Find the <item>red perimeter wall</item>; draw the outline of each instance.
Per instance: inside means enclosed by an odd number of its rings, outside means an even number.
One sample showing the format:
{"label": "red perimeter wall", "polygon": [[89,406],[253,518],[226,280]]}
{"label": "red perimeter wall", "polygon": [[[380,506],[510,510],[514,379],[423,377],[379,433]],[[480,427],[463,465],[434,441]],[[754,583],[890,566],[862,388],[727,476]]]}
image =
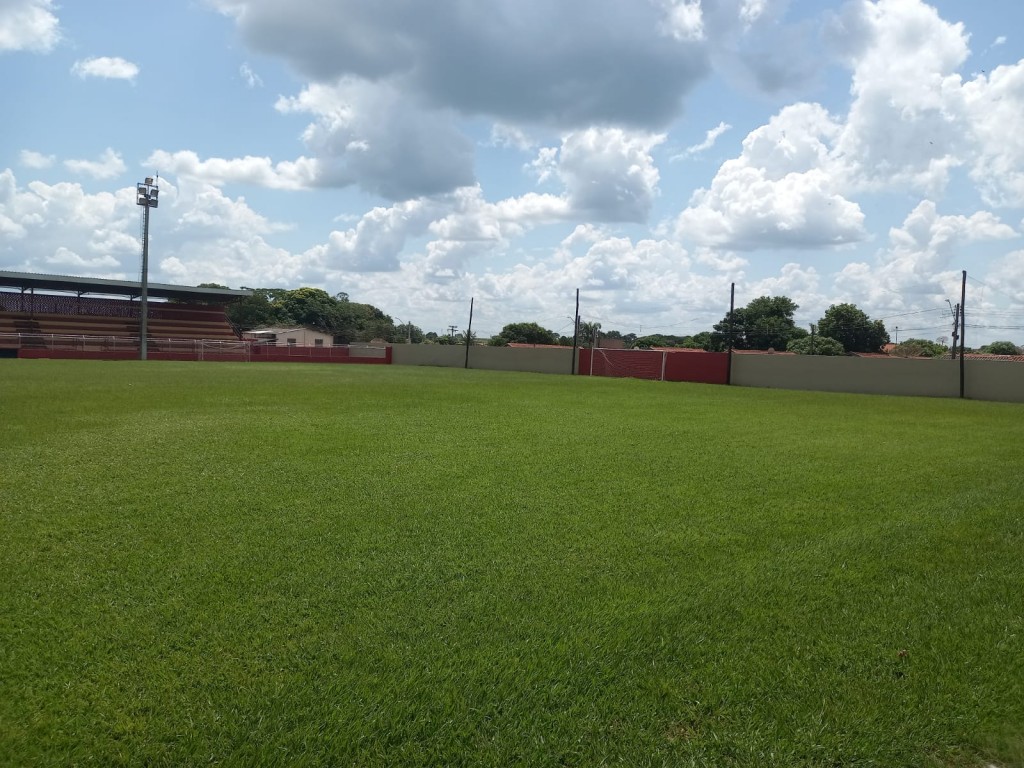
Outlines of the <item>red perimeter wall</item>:
{"label": "red perimeter wall", "polygon": [[[256,353],[255,348],[249,360],[255,362],[274,362],[319,363],[387,365],[391,363],[392,353],[391,348],[387,346],[385,356],[377,358],[365,357],[351,357],[346,350],[319,349],[309,348],[309,354],[300,355]],[[47,349],[20,349],[17,356],[22,359],[80,359],[103,360],[137,360],[139,355],[138,350],[111,351],[52,350]],[[146,354],[149,360],[192,361],[200,360],[196,354],[150,351]],[[246,362],[245,356],[241,354],[218,353],[204,352],[201,359],[205,361]]]}
{"label": "red perimeter wall", "polygon": [[728,376],[728,354],[691,351],[668,352],[648,350],[622,350],[598,349],[594,355],[593,368],[591,362],[592,349],[580,349],[579,373],[586,376],[593,370],[593,375],[661,380],[664,369],[664,381],[726,384]]}

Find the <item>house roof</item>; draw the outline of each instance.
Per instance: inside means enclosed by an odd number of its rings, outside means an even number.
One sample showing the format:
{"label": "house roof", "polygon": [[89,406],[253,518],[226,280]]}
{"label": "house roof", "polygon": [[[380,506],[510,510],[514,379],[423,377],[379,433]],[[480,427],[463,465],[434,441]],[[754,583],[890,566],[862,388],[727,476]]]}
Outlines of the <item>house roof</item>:
{"label": "house roof", "polygon": [[243,333],[246,334],[272,334],[279,335],[287,333],[294,333],[300,331],[305,331],[320,334],[326,336],[330,336],[331,334],[309,326],[296,326],[292,327],[266,327],[251,329]]}
{"label": "house roof", "polygon": [[540,344],[518,343],[510,343],[506,346],[513,348],[540,348],[563,349],[571,348],[564,345]]}
{"label": "house roof", "polygon": [[965,359],[986,360],[1013,362],[1024,362],[1024,355],[1001,355],[981,353],[965,353]]}

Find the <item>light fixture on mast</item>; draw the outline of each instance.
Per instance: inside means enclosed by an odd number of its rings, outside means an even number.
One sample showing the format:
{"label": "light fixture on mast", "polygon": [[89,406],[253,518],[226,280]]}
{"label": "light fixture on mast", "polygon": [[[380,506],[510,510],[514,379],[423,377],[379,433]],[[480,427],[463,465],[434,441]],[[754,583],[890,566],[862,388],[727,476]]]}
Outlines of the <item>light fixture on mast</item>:
{"label": "light fixture on mast", "polygon": [[137,183],[137,205],[144,207],[143,242],[140,299],[140,360],[147,360],[148,312],[148,251],[149,229],[149,213],[151,208],[158,208],[159,189],[153,177],[146,177],[143,183]]}

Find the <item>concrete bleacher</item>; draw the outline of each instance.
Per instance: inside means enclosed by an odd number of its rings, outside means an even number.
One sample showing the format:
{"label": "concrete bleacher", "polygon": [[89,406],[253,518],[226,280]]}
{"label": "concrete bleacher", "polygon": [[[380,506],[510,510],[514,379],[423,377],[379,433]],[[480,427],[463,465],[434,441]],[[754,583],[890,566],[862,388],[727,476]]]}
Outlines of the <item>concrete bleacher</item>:
{"label": "concrete bleacher", "polygon": [[[140,333],[139,313],[140,305],[134,301],[46,295],[35,295],[28,306],[23,297],[10,293],[0,293],[0,335],[21,334],[21,346],[53,343],[52,337],[109,337],[117,339],[137,339]],[[167,339],[229,341],[239,340],[227,319],[223,306],[177,304],[165,302],[150,302],[147,337],[151,339]],[[10,345],[9,337],[2,342]]]}

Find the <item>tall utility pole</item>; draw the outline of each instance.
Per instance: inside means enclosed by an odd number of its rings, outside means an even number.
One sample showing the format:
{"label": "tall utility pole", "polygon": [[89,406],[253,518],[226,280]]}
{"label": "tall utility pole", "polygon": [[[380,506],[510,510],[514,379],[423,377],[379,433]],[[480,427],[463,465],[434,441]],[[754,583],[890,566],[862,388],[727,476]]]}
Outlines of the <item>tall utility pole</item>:
{"label": "tall utility pole", "polygon": [[728,340],[727,379],[727,384],[731,384],[732,363],[733,353],[733,322],[735,295],[735,283],[732,283],[730,294],[730,307],[728,319]]}
{"label": "tall utility pole", "polygon": [[470,347],[472,338],[472,324],[473,314],[474,298],[471,298],[469,321],[466,333],[466,341],[465,368],[468,369],[469,365]]}
{"label": "tall utility pole", "polygon": [[577,372],[577,365],[576,361],[578,348],[579,316],[579,289],[576,289],[576,306],[574,318],[574,326],[573,347],[571,372],[574,376]]}
{"label": "tall utility pole", "polygon": [[449,325],[448,328],[449,336],[454,339],[455,334],[457,329],[457,325]]}
{"label": "tall utility pole", "polygon": [[965,344],[965,313],[966,291],[967,272],[963,269],[962,274],[962,282],[961,301],[959,307],[960,333],[959,337],[960,345],[960,398],[965,398],[965,364],[964,360]]}
{"label": "tall utility pole", "polygon": [[957,347],[959,335],[959,327],[960,305],[959,303],[954,306],[954,324],[952,332],[951,359],[956,359],[957,355]]}
{"label": "tall utility pole", "polygon": [[811,324],[810,327],[811,331],[810,338],[810,354],[813,356],[815,353],[815,336],[817,328],[815,324]]}
{"label": "tall utility pole", "polygon": [[147,360],[148,322],[148,249],[150,208],[158,208],[158,187],[152,177],[146,177],[144,182],[137,184],[137,205],[144,207],[143,220],[143,242],[141,276],[140,305],[140,360]]}

